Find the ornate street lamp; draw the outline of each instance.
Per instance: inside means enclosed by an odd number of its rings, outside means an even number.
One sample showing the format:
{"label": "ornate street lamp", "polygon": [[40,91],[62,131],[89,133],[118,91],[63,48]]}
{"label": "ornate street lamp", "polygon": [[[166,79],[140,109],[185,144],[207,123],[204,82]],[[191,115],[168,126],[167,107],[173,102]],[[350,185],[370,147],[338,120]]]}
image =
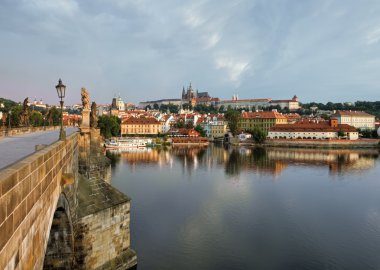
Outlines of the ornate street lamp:
{"label": "ornate street lamp", "polygon": [[65,92],[66,86],[62,84],[62,80],[60,78],[57,86],[56,84],[56,88],[59,99],[60,97],[61,115],[61,123],[59,139],[61,140],[65,140],[66,136],[66,133],[64,129],[63,128],[63,103],[64,105],[63,99],[65,96]]}

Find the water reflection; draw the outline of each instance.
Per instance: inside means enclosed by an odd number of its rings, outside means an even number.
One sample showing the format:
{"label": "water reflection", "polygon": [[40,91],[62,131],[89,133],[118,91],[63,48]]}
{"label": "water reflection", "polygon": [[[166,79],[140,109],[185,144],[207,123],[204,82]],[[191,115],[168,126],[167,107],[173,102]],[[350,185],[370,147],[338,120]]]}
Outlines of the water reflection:
{"label": "water reflection", "polygon": [[280,175],[290,166],[316,166],[327,169],[331,175],[352,173],[370,169],[374,167],[379,154],[379,150],[331,150],[309,149],[266,148],[259,147],[251,148],[223,147],[221,146],[211,145],[207,147],[180,147],[161,149],[139,149],[107,152],[107,156],[111,159],[113,166],[122,161],[128,163],[132,168],[136,165],[141,164],[156,164],[161,167],[173,164],[174,160],[181,164],[183,171],[190,175],[194,170],[201,169],[210,170],[214,167],[224,167],[225,174],[229,176],[237,176],[244,171],[249,171],[276,176]]}

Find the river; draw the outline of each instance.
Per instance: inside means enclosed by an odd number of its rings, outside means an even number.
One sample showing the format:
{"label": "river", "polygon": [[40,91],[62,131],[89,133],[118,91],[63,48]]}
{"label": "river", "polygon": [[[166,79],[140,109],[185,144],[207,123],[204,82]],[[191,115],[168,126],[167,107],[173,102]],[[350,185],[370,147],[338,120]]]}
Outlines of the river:
{"label": "river", "polygon": [[245,269],[380,269],[380,160],[378,150],[323,150],[263,148],[226,148],[219,146],[211,145],[205,148],[193,148],[151,149],[108,153],[113,165],[112,184],[132,198],[131,209],[131,246],[138,252],[138,270],[171,269],[175,270],[186,269],[225,270]]}

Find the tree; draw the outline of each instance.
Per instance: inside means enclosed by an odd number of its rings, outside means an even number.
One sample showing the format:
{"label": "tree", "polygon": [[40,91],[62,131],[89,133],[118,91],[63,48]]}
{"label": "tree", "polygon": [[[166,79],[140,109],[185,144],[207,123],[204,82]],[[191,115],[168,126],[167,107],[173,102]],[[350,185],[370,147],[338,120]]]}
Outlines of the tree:
{"label": "tree", "polygon": [[100,132],[105,138],[109,138],[113,136],[119,136],[120,130],[120,124],[121,122],[119,118],[115,116],[114,116],[102,115],[104,116],[100,116],[98,120],[98,127],[100,128]]}
{"label": "tree", "polygon": [[224,116],[226,120],[228,123],[229,128],[231,132],[234,136],[238,133],[238,124],[241,118],[241,114],[239,111],[233,110],[228,110],[225,114]]}
{"label": "tree", "polygon": [[29,118],[30,124],[35,127],[40,126],[42,126],[44,124],[44,120],[42,114],[40,112],[36,111],[32,111]]}
{"label": "tree", "polygon": [[159,105],[156,103],[154,103],[153,108],[155,110],[159,110]]}
{"label": "tree", "polygon": [[181,119],[178,121],[177,122],[175,125],[176,128],[184,128],[185,127],[184,123],[182,119]]}
{"label": "tree", "polygon": [[60,125],[61,118],[61,114],[60,110],[58,110],[54,105],[49,111],[47,114],[47,120],[49,125],[57,126]]}
{"label": "tree", "polygon": [[223,113],[225,108],[224,104],[223,106],[222,104],[219,108],[218,112],[221,113]]}
{"label": "tree", "polygon": [[185,126],[187,129],[191,129],[194,128],[193,122],[187,122]]}
{"label": "tree", "polygon": [[343,130],[340,129],[337,133],[337,135],[340,139],[340,137],[344,137],[345,136],[345,132],[344,134]]}
{"label": "tree", "polygon": [[201,125],[197,125],[194,129],[195,129],[195,131],[199,132],[202,137],[206,137],[206,133],[202,126]]}
{"label": "tree", "polygon": [[255,143],[260,144],[264,143],[266,139],[267,135],[267,133],[262,129],[256,126],[252,129],[246,131],[251,134],[253,139]]}
{"label": "tree", "polygon": [[22,111],[22,107],[20,105],[16,105],[10,109],[11,113],[11,115],[9,115],[9,111],[7,117],[6,124],[8,124],[10,119],[11,128],[12,127],[19,127],[20,123],[20,116]]}
{"label": "tree", "polygon": [[183,105],[182,103],[182,108],[185,110],[191,110],[192,109],[192,105],[189,103],[184,103]]}

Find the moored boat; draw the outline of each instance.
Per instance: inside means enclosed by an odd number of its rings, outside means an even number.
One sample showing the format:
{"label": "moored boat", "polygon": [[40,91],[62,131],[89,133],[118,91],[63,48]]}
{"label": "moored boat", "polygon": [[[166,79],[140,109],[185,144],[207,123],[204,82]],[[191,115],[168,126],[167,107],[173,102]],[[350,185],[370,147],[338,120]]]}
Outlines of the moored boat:
{"label": "moored boat", "polygon": [[151,139],[141,138],[111,138],[105,142],[104,147],[110,149],[130,148],[141,148],[145,147],[150,144],[152,144],[152,140]]}

